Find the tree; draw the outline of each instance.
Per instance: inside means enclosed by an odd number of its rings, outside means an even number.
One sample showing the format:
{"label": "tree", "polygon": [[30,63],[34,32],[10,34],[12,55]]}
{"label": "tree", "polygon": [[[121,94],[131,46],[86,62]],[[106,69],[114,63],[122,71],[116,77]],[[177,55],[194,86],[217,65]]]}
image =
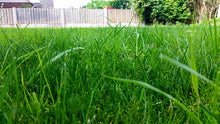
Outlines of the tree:
{"label": "tree", "polygon": [[83,8],[96,9],[101,9],[106,8],[104,7],[108,4],[107,1],[103,0],[92,0],[90,4],[89,2],[86,7],[85,5]]}
{"label": "tree", "polygon": [[[207,19],[209,20],[213,18],[213,15],[217,16],[218,6],[220,3],[220,1],[218,0],[191,0],[191,2],[189,6],[190,6],[191,14],[192,12],[192,18],[194,15],[197,23],[198,21],[198,23],[202,21],[202,18]],[[195,14],[193,14],[194,12],[195,10]]]}
{"label": "tree", "polygon": [[109,5],[110,6],[116,9],[130,9],[131,7],[131,5],[130,0],[111,0],[113,1],[108,1]]}

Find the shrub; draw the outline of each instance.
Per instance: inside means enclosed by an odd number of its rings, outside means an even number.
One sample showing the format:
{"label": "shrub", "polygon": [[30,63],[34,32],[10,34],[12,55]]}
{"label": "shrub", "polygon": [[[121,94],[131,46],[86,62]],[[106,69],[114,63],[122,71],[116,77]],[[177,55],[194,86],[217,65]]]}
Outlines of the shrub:
{"label": "shrub", "polygon": [[[187,1],[189,0],[135,0],[134,3],[135,4],[134,7],[137,13],[140,14],[142,13],[143,18],[142,18],[145,23],[150,24],[151,24],[156,21],[156,22],[163,23],[163,24],[170,23],[175,24],[177,21],[183,23],[189,23],[192,21],[190,20],[191,14],[189,9],[187,6],[189,2]],[[142,8],[142,12],[141,10]]]}

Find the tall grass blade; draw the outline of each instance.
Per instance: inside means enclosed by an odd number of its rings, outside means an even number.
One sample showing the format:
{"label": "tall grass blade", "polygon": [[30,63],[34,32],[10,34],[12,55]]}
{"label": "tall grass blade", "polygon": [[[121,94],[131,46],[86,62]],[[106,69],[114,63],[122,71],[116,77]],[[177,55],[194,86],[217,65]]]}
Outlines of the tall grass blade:
{"label": "tall grass blade", "polygon": [[130,26],[133,20],[134,16],[135,15],[133,15],[128,25],[128,28]]}
{"label": "tall grass blade", "polygon": [[[56,56],[50,60],[48,64],[51,63],[52,63],[67,53],[75,50],[81,50],[85,48],[82,47],[78,47],[74,48],[64,51],[60,53]],[[46,63],[46,65],[47,65],[47,64]]]}
{"label": "tall grass blade", "polygon": [[55,103],[52,92],[51,93],[51,89],[47,79],[46,75],[44,71],[42,60],[38,51],[37,52],[38,59],[40,63],[39,65],[42,67],[41,70],[43,74],[43,76],[45,80],[46,84],[48,88],[49,93],[53,104]]}
{"label": "tall grass blade", "polygon": [[20,66],[21,76],[21,80],[23,88],[24,98],[25,96],[25,101],[27,105],[27,106],[32,114],[33,114],[33,112],[28,99],[27,96],[25,89],[25,85],[24,87],[25,83],[24,85],[24,79],[23,72]]}
{"label": "tall grass blade", "polygon": [[[24,63],[27,59],[30,58],[34,53],[36,53],[37,51],[39,51],[45,48],[45,47],[39,48],[34,51],[28,53],[17,58],[17,61],[22,59],[25,58],[20,64],[18,64],[17,69],[22,63]],[[9,64],[4,68],[4,71],[2,67],[1,71],[0,71],[0,76],[3,75],[8,69],[11,66],[11,64]],[[3,61],[4,63],[6,63]],[[6,55],[8,55],[6,54]],[[6,57],[6,56],[5,56]],[[25,57],[26,57],[26,58]]]}
{"label": "tall grass blade", "polygon": [[218,54],[219,56],[218,51],[218,47],[217,36],[217,32],[216,19],[214,14],[213,13],[214,26],[214,38],[215,50],[215,54],[216,58]]}
{"label": "tall grass blade", "polygon": [[4,16],[1,16],[0,18],[0,22],[1,21]]}
{"label": "tall grass blade", "polygon": [[3,61],[1,65],[2,66],[1,73],[2,71],[7,58],[9,52],[12,46],[11,44],[9,48],[8,48]]}
{"label": "tall grass blade", "polygon": [[[69,49],[60,53],[53,58],[47,63],[43,66],[42,65],[42,69],[44,69],[49,65],[56,61],[56,60],[60,58],[67,53],[75,50],[81,50],[85,48],[82,47],[77,47],[75,48]],[[40,71],[34,74],[33,75],[29,80],[28,82],[31,82],[34,78],[35,77],[40,74]],[[40,68],[41,65],[40,64],[37,68],[37,69]]]}
{"label": "tall grass blade", "polygon": [[139,28],[143,17],[143,13],[144,9],[143,11],[144,7],[143,8],[144,4],[144,1],[143,0],[139,1],[141,2],[141,11],[138,25]]}
{"label": "tall grass blade", "polygon": [[220,118],[209,110],[207,107],[202,104],[200,104],[201,108],[207,112],[208,114],[216,119],[219,124],[220,122]]}
{"label": "tall grass blade", "polygon": [[176,103],[190,115],[191,115],[192,118],[200,124],[202,124],[201,120],[193,113],[183,104],[175,98],[174,97],[159,89],[151,85],[144,82],[132,80],[126,79],[121,78],[111,77],[104,75],[104,77],[114,80],[115,80],[127,83],[132,83],[138,85],[143,86],[152,90],[163,95],[172,100]]}
{"label": "tall grass blade", "polygon": [[[110,23],[113,23],[113,21],[110,18],[106,17],[108,21],[109,21],[107,24],[109,27],[113,27]],[[111,22],[109,23],[109,22]]]}
{"label": "tall grass blade", "polygon": [[197,75],[199,77],[205,81],[209,83],[215,87],[216,87],[216,84],[215,84],[210,80],[197,72],[189,67],[179,62],[174,60],[167,56],[161,54],[160,56],[161,58],[170,62],[178,66],[179,66],[193,74]]}
{"label": "tall grass blade", "polygon": [[[190,53],[191,57],[190,60],[191,58],[190,64],[191,68],[196,71],[196,66],[194,54],[194,46],[193,48],[194,44],[195,39],[194,41],[195,35],[195,22],[193,25],[192,37],[190,41]],[[197,75],[196,75],[193,73],[191,73],[192,84],[193,86],[194,91],[198,97],[199,99],[198,84],[198,79]]]}

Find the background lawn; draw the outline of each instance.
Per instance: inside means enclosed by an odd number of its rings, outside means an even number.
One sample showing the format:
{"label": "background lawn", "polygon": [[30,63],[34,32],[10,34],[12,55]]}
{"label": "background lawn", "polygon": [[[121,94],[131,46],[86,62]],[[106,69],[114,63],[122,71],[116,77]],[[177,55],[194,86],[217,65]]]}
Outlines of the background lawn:
{"label": "background lawn", "polygon": [[[0,34],[0,122],[5,123],[105,123],[191,123],[215,123],[219,122],[220,112],[220,92],[219,88],[220,76],[220,27],[216,27],[205,24],[194,26],[164,26],[132,27],[84,28],[2,28]],[[138,85],[136,81],[141,81],[159,89],[177,99],[176,101],[160,92],[156,92],[151,88]],[[210,80],[206,81],[183,68],[180,63],[186,65]],[[185,108],[181,107],[177,102],[181,103]],[[121,82],[119,78],[127,79]],[[159,57],[162,53],[165,57]],[[132,84],[130,80],[135,80]]]}

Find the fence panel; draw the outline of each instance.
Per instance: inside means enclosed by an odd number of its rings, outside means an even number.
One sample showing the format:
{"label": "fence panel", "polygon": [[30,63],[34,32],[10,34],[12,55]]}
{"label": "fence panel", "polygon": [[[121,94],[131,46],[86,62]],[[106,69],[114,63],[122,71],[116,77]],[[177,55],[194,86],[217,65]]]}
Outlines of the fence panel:
{"label": "fence panel", "polygon": [[17,20],[18,24],[29,24],[27,23],[34,24],[61,24],[60,17],[61,16],[60,13],[60,9],[43,8],[17,8],[16,11],[17,16]]}
{"label": "fence panel", "polygon": [[131,10],[114,9],[113,9],[109,9],[108,12],[108,18],[110,19],[109,23],[121,23],[119,22],[124,23],[129,23],[132,19],[132,23],[137,23],[139,22],[139,18],[135,12]]}
{"label": "fence panel", "polygon": [[14,24],[13,19],[13,14],[12,9],[0,9],[0,18],[2,17],[1,21],[0,19],[0,23],[2,25],[13,25]]}
{"label": "fence panel", "polygon": [[[1,25],[9,25],[14,26],[17,24],[23,26],[27,24],[31,24],[33,26],[60,26],[78,26],[78,24],[85,25],[90,26],[88,25],[99,26],[107,26],[107,23],[128,23],[132,20],[132,24],[138,23],[139,19],[135,12],[131,10],[109,9],[84,9],[86,8],[79,9],[75,9],[67,8],[63,9],[61,8],[57,9],[51,8],[16,8],[12,9],[0,9],[0,17],[4,16],[2,20],[0,22]],[[108,21],[106,18],[110,19],[112,21]]]}
{"label": "fence panel", "polygon": [[64,9],[64,16],[65,24],[104,24],[104,10],[102,9]]}

